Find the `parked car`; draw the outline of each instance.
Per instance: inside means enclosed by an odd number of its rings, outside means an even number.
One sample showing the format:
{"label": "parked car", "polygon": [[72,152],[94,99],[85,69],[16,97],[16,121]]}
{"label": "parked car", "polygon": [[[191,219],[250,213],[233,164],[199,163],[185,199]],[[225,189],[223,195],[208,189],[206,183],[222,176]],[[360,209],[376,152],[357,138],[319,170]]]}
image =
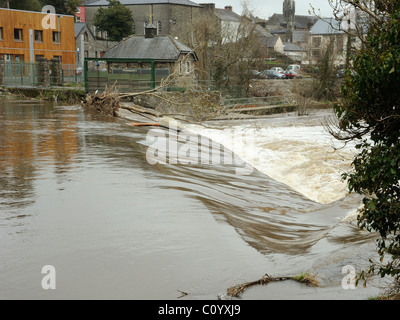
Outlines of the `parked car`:
{"label": "parked car", "polygon": [[271,70],[276,71],[282,73],[284,72],[283,68],[279,67],[274,67],[269,70]]}
{"label": "parked car", "polygon": [[256,79],[262,79],[266,77],[263,74],[257,70],[248,70],[247,69],[246,74],[250,75],[251,78]]}
{"label": "parked car", "polygon": [[261,72],[267,79],[286,79],[286,77],[283,73],[273,70],[265,70]]}
{"label": "parked car", "polygon": [[287,70],[282,73],[286,76],[287,79],[302,78],[302,76],[300,74],[293,70]]}
{"label": "parked car", "polygon": [[[336,76],[338,78],[344,78],[346,75],[348,71],[345,69],[341,69],[337,71]],[[351,76],[354,76],[355,74],[356,73],[352,70],[349,71],[349,72]]]}

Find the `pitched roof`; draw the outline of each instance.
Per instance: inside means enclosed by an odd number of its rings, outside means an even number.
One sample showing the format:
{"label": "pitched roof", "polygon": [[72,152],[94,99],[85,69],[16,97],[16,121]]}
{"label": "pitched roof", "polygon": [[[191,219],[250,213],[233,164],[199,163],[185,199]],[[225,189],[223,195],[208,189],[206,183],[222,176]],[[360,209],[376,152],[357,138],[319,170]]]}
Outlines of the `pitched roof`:
{"label": "pitched roof", "polygon": [[91,34],[94,39],[95,37],[94,35],[88,26],[85,22],[81,23],[74,23],[75,38],[77,38],[84,28],[86,27],[87,31]]}
{"label": "pitched roof", "polygon": [[197,61],[197,57],[194,51],[177,40],[172,38],[171,36],[156,36],[153,38],[146,38],[143,36],[138,36],[134,35],[119,43],[105,52],[104,58],[115,58],[138,59],[153,59],[157,61],[177,61],[181,53],[182,54],[192,54]]}
{"label": "pitched roof", "polygon": [[323,19],[318,19],[318,20],[310,30],[310,34],[318,34],[322,35],[327,34],[342,34],[345,32],[341,30],[340,29],[340,22],[336,20],[333,18],[325,18]]}
{"label": "pitched roof", "polygon": [[[316,22],[318,18],[314,16],[300,15],[295,15],[295,28],[298,29],[308,29]],[[286,21],[283,14],[273,14],[270,18],[267,23],[267,25],[285,25]]]}
{"label": "pitched roof", "polygon": [[240,15],[230,10],[216,8],[214,11],[218,18],[224,21],[240,22],[242,18]]}
{"label": "pitched roof", "polygon": [[[202,6],[189,0],[119,0],[121,4],[126,5],[131,5],[152,4],[171,4],[189,6],[200,7]],[[110,1],[106,0],[98,0],[96,1],[87,1],[85,5],[86,6],[108,6]]]}
{"label": "pitched roof", "polygon": [[268,48],[274,48],[276,44],[280,38],[281,37],[276,36],[272,36],[270,37],[265,37],[259,38],[260,43],[264,46]]}
{"label": "pitched roof", "polygon": [[304,49],[298,45],[290,42],[283,42],[284,47],[284,51],[288,51],[301,52],[305,52],[308,51]]}
{"label": "pitched roof", "polygon": [[273,35],[265,29],[259,25],[256,25],[254,31],[255,29],[255,32],[258,38],[259,37],[264,37],[269,38],[267,37],[272,37]]}

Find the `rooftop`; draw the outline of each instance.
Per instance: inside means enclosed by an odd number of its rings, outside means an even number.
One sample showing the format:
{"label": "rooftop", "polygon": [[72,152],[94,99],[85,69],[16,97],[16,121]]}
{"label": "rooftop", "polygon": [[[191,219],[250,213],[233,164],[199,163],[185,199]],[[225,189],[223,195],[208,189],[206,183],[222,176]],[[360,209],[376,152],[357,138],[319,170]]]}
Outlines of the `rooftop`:
{"label": "rooftop", "polygon": [[143,36],[132,35],[134,36],[129,37],[110,49],[104,54],[104,58],[137,59],[153,59],[157,61],[175,61],[179,58],[180,54],[193,54],[197,61],[197,57],[193,50],[183,44],[177,40],[170,36],[156,36],[153,38],[146,38]]}
{"label": "rooftop", "polygon": [[[131,5],[152,4],[171,4],[187,6],[201,7],[202,6],[189,0],[119,0],[121,4],[126,5]],[[108,6],[109,4],[108,0],[104,0],[90,1],[90,0],[86,2],[85,6]]]}
{"label": "rooftop", "polygon": [[[318,18],[314,16],[300,15],[295,15],[295,28],[298,29],[310,29],[312,25],[316,22]],[[284,14],[273,14],[267,22],[267,25],[276,26],[285,25],[286,23],[285,19],[283,15]]]}
{"label": "rooftop", "polygon": [[345,32],[341,30],[340,29],[340,22],[336,20],[333,18],[325,18],[323,19],[318,19],[318,20],[310,30],[310,34],[316,34],[320,35],[329,34],[342,34]]}

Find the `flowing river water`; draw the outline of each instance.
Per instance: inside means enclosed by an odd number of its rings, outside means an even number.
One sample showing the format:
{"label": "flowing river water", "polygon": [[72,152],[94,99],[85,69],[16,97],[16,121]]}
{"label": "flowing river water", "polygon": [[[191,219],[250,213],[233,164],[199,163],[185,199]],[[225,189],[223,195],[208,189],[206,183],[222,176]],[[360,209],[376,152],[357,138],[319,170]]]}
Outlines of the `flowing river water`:
{"label": "flowing river water", "polygon": [[[230,286],[259,279],[266,273],[272,276],[292,276],[307,272],[317,275],[321,286],[314,288],[292,281],[279,282],[250,288],[243,293],[240,299],[365,299],[379,293],[378,284],[372,281],[364,288],[346,289],[342,284],[344,266],[351,266],[358,271],[367,266],[369,258],[376,257],[374,236],[356,226],[355,213],[361,199],[348,195],[339,175],[349,167],[353,153],[351,145],[334,150],[338,146],[321,125],[331,111],[322,110],[300,117],[295,114],[274,115],[263,119],[212,123],[212,128],[190,125],[185,129],[211,139],[213,143],[199,145],[199,154],[206,154],[210,161],[152,163],[148,148],[152,147],[150,136],[157,136],[158,146],[175,134],[169,129],[128,126],[129,120],[104,118],[88,114],[79,106],[59,106],[49,103],[26,101],[0,101],[0,299],[178,299],[181,291],[189,293],[181,299],[215,299]],[[44,291],[42,267],[47,265],[54,266],[56,289]],[[231,149],[242,160],[231,164],[220,161]],[[162,151],[160,147],[153,156],[160,158]]]}

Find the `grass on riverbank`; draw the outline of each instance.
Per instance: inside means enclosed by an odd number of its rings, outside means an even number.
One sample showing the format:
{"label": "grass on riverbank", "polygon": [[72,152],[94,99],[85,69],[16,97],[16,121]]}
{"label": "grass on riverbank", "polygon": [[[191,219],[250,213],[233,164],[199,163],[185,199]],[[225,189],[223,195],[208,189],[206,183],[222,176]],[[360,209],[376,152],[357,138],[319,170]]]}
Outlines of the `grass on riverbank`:
{"label": "grass on riverbank", "polygon": [[52,89],[36,88],[13,88],[3,87],[1,90],[1,98],[6,99],[31,99],[49,101],[64,101],[70,103],[79,103],[86,95],[84,88],[56,88]]}

